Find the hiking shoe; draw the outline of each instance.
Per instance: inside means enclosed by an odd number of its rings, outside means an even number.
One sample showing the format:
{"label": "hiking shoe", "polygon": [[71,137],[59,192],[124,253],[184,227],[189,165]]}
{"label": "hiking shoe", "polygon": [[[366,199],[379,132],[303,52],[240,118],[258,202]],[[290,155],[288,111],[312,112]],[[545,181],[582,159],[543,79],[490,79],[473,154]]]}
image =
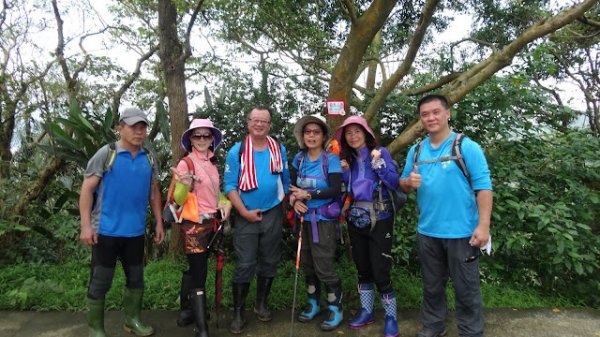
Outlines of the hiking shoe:
{"label": "hiking shoe", "polygon": [[300,313],[298,317],[298,321],[305,323],[311,321],[320,311],[320,309],[316,299],[310,298],[309,298],[306,306]]}
{"label": "hiking shoe", "polygon": [[326,331],[331,331],[336,329],[340,324],[343,319],[343,312],[341,306],[329,305],[328,307],[329,313],[328,318],[320,324],[321,330]]}
{"label": "hiking shoe", "polygon": [[424,328],[422,328],[416,336],[417,337],[441,337],[446,336],[447,332],[446,328],[441,331],[437,331],[437,332],[430,329]]}

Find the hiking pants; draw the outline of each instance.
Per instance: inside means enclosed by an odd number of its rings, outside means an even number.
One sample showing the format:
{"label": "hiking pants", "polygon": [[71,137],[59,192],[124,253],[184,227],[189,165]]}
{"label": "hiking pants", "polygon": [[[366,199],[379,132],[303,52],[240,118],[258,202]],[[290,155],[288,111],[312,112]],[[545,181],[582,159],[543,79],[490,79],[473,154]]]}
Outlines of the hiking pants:
{"label": "hiking pants", "polygon": [[238,214],[235,215],[235,225],[233,235],[233,243],[237,260],[233,277],[233,283],[248,283],[253,279],[255,272],[259,277],[266,278],[273,278],[276,274],[277,266],[280,260],[280,244],[282,236],[283,208],[280,204],[267,211],[263,212],[262,221],[250,223]]}
{"label": "hiking pants", "polygon": [[337,241],[337,227],[338,221],[318,221],[317,224],[319,243],[313,242],[312,227],[310,221],[305,221],[303,225],[301,255],[301,263],[306,280],[313,280],[316,278],[330,287],[339,283],[340,279],[335,269],[335,257]]}
{"label": "hiking pants", "polygon": [[117,259],[121,261],[126,278],[126,287],[130,289],[143,289],[144,285],[143,270],[144,242],[144,235],[133,237],[114,237],[102,235],[98,235],[98,242],[92,247],[91,275],[88,290],[88,298],[93,299],[103,299],[111,287]]}
{"label": "hiking pants", "polygon": [[451,277],[456,296],[456,318],[459,337],[483,337],[483,312],[480,291],[479,258],[479,248],[471,247],[468,242],[470,238],[452,239],[445,239],[435,238],[418,234],[418,246],[422,272],[424,297],[422,307],[422,322],[424,327],[437,331],[444,330],[444,321],[447,315],[446,288],[448,278]]}
{"label": "hiking pants", "polygon": [[191,289],[205,289],[207,275],[208,263],[208,253],[209,252],[205,251],[201,253],[186,254],[188,262],[189,268],[189,273],[191,277]]}
{"label": "hiking pants", "polygon": [[372,230],[369,227],[360,229],[349,223],[348,230],[351,243],[352,256],[358,271],[358,284],[375,283],[380,293],[388,293],[393,291],[390,274],[391,274],[392,261],[391,250],[393,242],[393,228],[394,218],[392,217],[386,219],[378,220]]}

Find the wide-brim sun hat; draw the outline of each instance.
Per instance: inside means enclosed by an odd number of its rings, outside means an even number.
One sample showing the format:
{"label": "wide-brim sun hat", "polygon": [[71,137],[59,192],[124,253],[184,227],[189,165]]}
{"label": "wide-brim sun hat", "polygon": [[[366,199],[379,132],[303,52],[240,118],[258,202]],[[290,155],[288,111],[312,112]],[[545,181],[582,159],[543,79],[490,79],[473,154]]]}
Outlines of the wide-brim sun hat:
{"label": "wide-brim sun hat", "polygon": [[298,144],[301,150],[305,148],[303,137],[304,128],[307,124],[312,123],[317,124],[321,126],[325,132],[324,137],[324,141],[326,140],[330,131],[325,119],[322,115],[318,114],[314,114],[310,115],[306,115],[299,119],[295,124],[293,132]]}
{"label": "wide-brim sun hat", "polygon": [[206,128],[210,129],[213,136],[213,141],[212,146],[215,151],[222,141],[222,132],[214,126],[210,119],[194,119],[191,123],[189,128],[182,134],[181,139],[181,145],[187,152],[191,152],[192,150],[191,142],[190,137],[194,129],[199,128]]}
{"label": "wide-brim sun hat", "polygon": [[339,126],[335,133],[335,137],[337,141],[341,144],[344,130],[346,126],[353,124],[356,124],[362,126],[365,131],[375,140],[376,139],[375,135],[373,131],[369,126],[366,120],[361,116],[350,116]]}

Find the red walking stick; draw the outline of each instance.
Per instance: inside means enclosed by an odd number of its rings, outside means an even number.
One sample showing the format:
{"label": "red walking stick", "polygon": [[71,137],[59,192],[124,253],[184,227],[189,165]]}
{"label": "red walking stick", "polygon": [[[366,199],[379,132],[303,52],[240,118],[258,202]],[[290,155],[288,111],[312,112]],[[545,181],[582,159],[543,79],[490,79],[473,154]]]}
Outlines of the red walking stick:
{"label": "red walking stick", "polygon": [[215,280],[215,302],[216,324],[217,328],[219,328],[219,319],[221,310],[222,290],[222,273],[224,258],[224,251],[221,246],[217,250],[217,256]]}
{"label": "red walking stick", "polygon": [[292,337],[293,335],[294,316],[295,312],[296,299],[298,280],[299,270],[301,257],[302,235],[304,218],[303,214],[300,218],[300,224],[298,238],[298,242],[296,259],[295,268],[295,276],[293,296],[293,302],[291,314],[291,323],[289,336]]}

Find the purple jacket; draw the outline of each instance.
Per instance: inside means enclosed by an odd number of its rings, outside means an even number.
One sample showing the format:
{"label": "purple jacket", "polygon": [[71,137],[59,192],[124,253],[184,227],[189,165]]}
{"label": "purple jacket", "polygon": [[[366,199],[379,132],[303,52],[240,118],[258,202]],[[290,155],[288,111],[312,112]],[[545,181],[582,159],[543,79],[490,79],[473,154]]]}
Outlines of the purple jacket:
{"label": "purple jacket", "polygon": [[[348,186],[350,175],[352,175],[351,184],[348,189],[352,192],[354,201],[374,201],[372,197],[378,195],[380,179],[388,189],[399,189],[399,176],[396,165],[388,151],[383,147],[376,148],[381,151],[381,158],[385,163],[385,165],[375,170],[371,167],[371,161],[370,150],[366,147],[359,150],[361,159],[359,159],[357,154],[353,153],[354,160],[349,170],[343,172],[344,183]],[[384,187],[382,194],[384,199],[389,199],[389,195]]]}

